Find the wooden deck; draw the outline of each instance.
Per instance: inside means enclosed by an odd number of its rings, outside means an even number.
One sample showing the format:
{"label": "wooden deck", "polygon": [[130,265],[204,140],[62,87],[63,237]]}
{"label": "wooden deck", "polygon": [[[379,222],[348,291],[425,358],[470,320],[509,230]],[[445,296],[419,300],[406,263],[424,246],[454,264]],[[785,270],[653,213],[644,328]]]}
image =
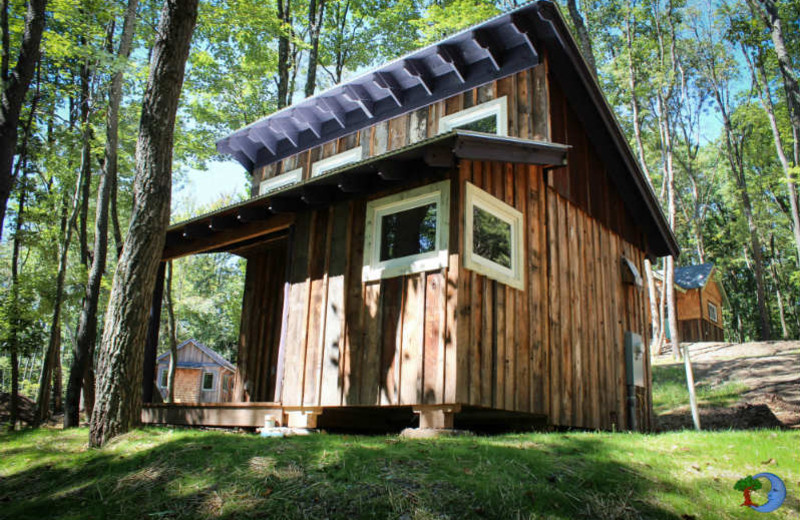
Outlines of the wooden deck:
{"label": "wooden deck", "polygon": [[542,415],[454,404],[447,405],[393,406],[342,406],[320,407],[284,406],[279,403],[262,402],[246,403],[212,403],[144,404],[142,412],[142,422],[148,424],[257,428],[264,426],[266,420],[273,420],[277,426],[301,427],[366,432],[380,432],[397,431],[410,427],[449,429],[472,429],[484,431],[499,431],[541,429],[547,426],[546,416]]}

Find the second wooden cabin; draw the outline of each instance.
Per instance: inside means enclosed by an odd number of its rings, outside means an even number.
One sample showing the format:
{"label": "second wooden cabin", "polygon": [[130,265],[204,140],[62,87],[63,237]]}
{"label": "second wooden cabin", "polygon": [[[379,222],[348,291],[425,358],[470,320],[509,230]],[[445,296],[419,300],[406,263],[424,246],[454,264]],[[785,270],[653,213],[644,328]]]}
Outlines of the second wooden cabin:
{"label": "second wooden cabin", "polygon": [[[541,419],[553,425],[595,428],[649,428],[651,424],[650,366],[641,344],[649,323],[641,276],[644,258],[675,254],[679,251],[659,207],[595,81],[583,62],[558,10],[549,2],[536,2],[500,16],[268,116],[220,141],[219,150],[232,155],[252,173],[253,199],[171,227],[163,259],[211,251],[228,251],[248,259],[234,397],[255,424],[261,411],[284,423],[321,426],[387,414],[418,414],[420,426],[447,427],[463,424]],[[182,421],[187,416],[153,406],[144,411],[148,421]]]}

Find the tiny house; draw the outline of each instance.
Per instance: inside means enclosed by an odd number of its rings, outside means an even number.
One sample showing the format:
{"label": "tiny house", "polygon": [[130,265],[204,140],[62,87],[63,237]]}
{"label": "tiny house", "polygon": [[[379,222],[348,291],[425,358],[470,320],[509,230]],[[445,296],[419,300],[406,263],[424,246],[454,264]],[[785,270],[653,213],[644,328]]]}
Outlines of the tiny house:
{"label": "tiny house", "polygon": [[[162,260],[224,250],[248,260],[232,403],[200,407],[145,405],[144,421],[259,426],[267,416],[281,424],[323,427],[405,423],[440,428],[476,425],[539,424],[568,427],[648,429],[652,416],[650,364],[641,346],[650,320],[640,274],[645,259],[678,254],[678,248],[656,200],[592,74],[588,70],[556,6],[542,0],[501,15],[258,120],[217,142],[218,150],[235,158],[251,173],[253,197],[248,200],[171,226]],[[153,316],[158,316],[160,299],[156,293]]]}
{"label": "tiny house", "polygon": [[[212,349],[193,339],[189,339],[177,346],[177,359],[174,386],[174,402],[179,403],[196,403],[227,402],[231,400],[231,394],[233,379],[236,369],[232,364]],[[167,351],[156,358],[156,385],[161,395],[162,399],[166,399],[168,392],[168,376],[171,357],[171,351]]]}

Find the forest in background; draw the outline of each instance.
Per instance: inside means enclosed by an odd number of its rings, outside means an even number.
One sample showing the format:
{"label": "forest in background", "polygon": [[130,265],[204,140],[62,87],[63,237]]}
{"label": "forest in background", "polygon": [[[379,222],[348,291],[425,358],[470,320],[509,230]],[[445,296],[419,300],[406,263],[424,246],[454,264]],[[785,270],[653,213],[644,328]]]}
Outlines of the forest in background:
{"label": "forest in background", "polygon": [[[731,303],[723,312],[728,340],[796,338],[800,335],[800,236],[795,185],[800,175],[800,96],[796,57],[800,55],[800,1],[568,0],[559,4],[670,220],[682,250],[676,265],[715,262]],[[60,411],[77,344],[87,344],[90,360],[103,327],[104,309],[131,212],[134,157],[141,104],[161,1],[49,0],[39,55],[17,119],[16,155],[10,173],[13,178],[0,245],[0,392],[10,392],[13,364],[18,366],[21,394],[40,400],[43,391],[49,408]],[[174,149],[175,183],[181,182],[190,168],[200,169],[218,157],[214,142],[234,130],[357,73],[517,5],[515,1],[445,0],[279,0],[270,3],[233,0],[201,2],[178,114]],[[243,281],[244,261],[225,255],[200,255],[175,262],[170,294],[173,313],[162,312],[162,351],[170,342],[171,329],[179,341],[193,337],[235,361]],[[4,93],[23,64],[27,10],[44,2],[4,1],[2,8],[3,50],[2,73]],[[173,212],[173,222],[232,202],[230,194],[207,208],[189,204]],[[126,13],[134,12],[136,24],[126,54],[122,46]],[[664,302],[656,300],[655,335],[664,330]],[[114,78],[120,79],[119,111],[111,109]],[[116,168],[109,168],[107,147],[116,149]],[[112,125],[118,125],[118,146],[109,138]],[[91,363],[83,384],[92,382]]]}

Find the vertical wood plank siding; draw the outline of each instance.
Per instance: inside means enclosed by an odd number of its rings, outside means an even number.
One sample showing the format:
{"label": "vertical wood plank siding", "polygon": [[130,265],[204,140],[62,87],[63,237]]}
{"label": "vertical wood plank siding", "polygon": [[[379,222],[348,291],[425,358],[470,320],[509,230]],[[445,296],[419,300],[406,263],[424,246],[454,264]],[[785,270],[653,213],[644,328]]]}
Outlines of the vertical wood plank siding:
{"label": "vertical wood plank siding", "polygon": [[[463,160],[447,175],[451,182],[450,256],[447,268],[365,283],[361,279],[367,199],[358,199],[298,215],[290,259],[285,367],[281,400],[285,406],[394,405],[459,403],[547,415],[552,424],[604,429],[628,427],[623,332],[630,330],[647,337],[646,293],[622,282],[620,260],[623,254],[643,272],[643,236],[625,209],[575,114],[546,74],[546,64],[497,81],[326,144],[255,172],[257,181],[301,165],[307,177],[311,162],[359,145],[372,156],[437,134],[439,117],[503,95],[508,96],[509,135],[571,144],[569,166],[546,172],[539,166]],[[524,216],[525,285],[518,290],[464,268],[460,257],[464,230],[464,186],[468,181],[519,210]],[[272,297],[264,297],[266,279],[283,274],[256,257],[248,266],[242,323],[241,372],[248,374],[265,364],[250,338],[267,332],[261,313]],[[649,388],[639,411],[638,424],[650,428]],[[651,379],[648,359],[645,380]]]}

